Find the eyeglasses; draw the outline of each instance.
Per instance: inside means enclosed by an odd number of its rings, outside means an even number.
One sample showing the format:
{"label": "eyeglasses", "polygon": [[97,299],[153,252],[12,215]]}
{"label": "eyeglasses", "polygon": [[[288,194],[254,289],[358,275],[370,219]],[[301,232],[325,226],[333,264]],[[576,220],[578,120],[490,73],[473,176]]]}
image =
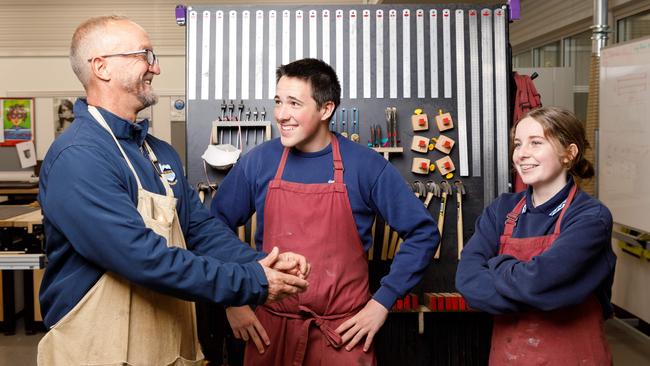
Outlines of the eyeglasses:
{"label": "eyeglasses", "polygon": [[[100,57],[109,58],[107,57],[124,56],[128,56],[142,54],[146,55],[146,60],[149,66],[153,66],[157,61],[157,58],[155,54],[152,50],[147,49],[143,49],[143,50],[132,51],[128,52],[112,54],[104,55],[98,57]],[[91,62],[93,58],[89,58],[87,62]]]}

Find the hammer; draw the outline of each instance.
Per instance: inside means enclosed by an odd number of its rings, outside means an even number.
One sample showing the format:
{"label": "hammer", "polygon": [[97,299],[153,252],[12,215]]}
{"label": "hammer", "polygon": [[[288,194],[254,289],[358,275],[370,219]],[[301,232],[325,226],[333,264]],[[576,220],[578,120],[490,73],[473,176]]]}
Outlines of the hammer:
{"label": "hammer", "polygon": [[448,195],[452,194],[452,189],[447,181],[443,181],[440,183],[441,195],[441,202],[438,219],[438,229],[440,237],[440,242],[433,259],[440,259],[441,246],[443,241],[443,232],[445,216],[446,206],[447,199]]}
{"label": "hammer", "polygon": [[[404,239],[399,238],[399,234],[394,229],[390,240],[390,244],[388,252],[388,259],[392,259],[397,251],[398,251],[400,246]],[[427,191],[424,183],[420,181],[416,180],[412,182],[411,187],[416,197],[421,199],[425,195]],[[390,228],[387,225],[386,228]]]}
{"label": "hammer", "polygon": [[426,181],[426,188],[427,194],[424,203],[424,205],[427,209],[432,199],[435,195],[435,197],[440,197],[441,193],[440,186],[436,183],[432,181],[428,181],[427,183]]}
{"label": "hammer", "polygon": [[462,197],[466,192],[465,188],[463,184],[460,180],[455,180],[454,184],[456,188],[457,210],[457,241],[458,259],[459,261],[461,256],[461,252],[464,246],[463,233],[463,228],[462,205]]}

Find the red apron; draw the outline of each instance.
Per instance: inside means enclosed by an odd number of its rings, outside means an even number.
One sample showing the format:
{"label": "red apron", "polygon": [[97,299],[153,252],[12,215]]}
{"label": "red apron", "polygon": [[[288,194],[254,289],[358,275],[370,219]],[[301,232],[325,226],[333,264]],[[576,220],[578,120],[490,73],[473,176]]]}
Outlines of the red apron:
{"label": "red apron", "polygon": [[343,178],[343,165],[336,136],[332,135],[331,140],[334,170],[334,183],[306,184],[284,181],[282,177],[289,149],[285,148],[274,179],[270,183],[265,203],[264,248],[276,246],[282,251],[292,251],[303,255],[311,262],[310,285],[306,292],[269,305],[258,306],[256,315],[268,333],[271,344],[261,356],[252,342],[248,342],[245,351],[245,365],[376,365],[373,349],[364,353],[362,345],[357,345],[350,353],[341,346],[341,338],[334,330],[342,323],[364,307],[370,297],[368,289],[368,268],[366,258],[353,216]]}
{"label": "red apron", "polygon": [[[547,365],[551,366],[574,365],[612,365],[612,360],[608,345],[604,334],[602,308],[596,297],[592,295],[582,304],[551,311],[532,310],[518,313],[495,316],[490,355],[490,365]],[[512,233],[525,202],[525,196],[508,215],[504,231],[500,239],[499,254],[511,255],[522,261],[530,261],[533,257],[541,254],[551,247],[556,238],[560,235],[560,224],[565,213],[576,193],[577,188],[574,184],[557,221],[554,233],[549,235],[529,238],[513,238]]]}

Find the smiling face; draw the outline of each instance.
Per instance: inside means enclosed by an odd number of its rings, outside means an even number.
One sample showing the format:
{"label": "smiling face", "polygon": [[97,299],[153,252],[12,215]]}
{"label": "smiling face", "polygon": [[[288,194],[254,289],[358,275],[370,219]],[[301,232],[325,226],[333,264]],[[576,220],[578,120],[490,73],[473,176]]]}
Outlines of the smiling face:
{"label": "smiling face", "polygon": [[524,183],[533,187],[533,189],[541,189],[553,191],[559,191],[567,182],[567,170],[562,159],[566,159],[567,153],[559,151],[559,143],[549,140],[545,135],[542,125],[534,119],[530,117],[526,117],[518,123],[515,132],[513,145],[514,149],[512,158],[515,168],[520,175]]}
{"label": "smiling face", "polygon": [[[154,75],[160,74],[160,68],[157,62],[150,66],[147,62],[145,54],[137,54],[127,56],[106,58],[107,62],[112,63],[117,71],[113,75],[115,82],[115,87],[118,93],[122,93],[125,98],[131,100],[134,104],[138,111],[143,109],[156,103],[158,99],[151,85]],[[117,41],[108,53],[119,53],[145,49],[153,49],[151,42],[147,34],[141,27],[134,23],[129,21],[120,21],[112,24],[110,31]]]}
{"label": "smiling face", "polygon": [[277,82],[274,113],[282,144],[286,147],[294,147],[303,152],[314,152],[322,150],[330,143],[330,137],[327,122],[334,108],[334,103],[328,101],[319,108],[312,95],[312,88],[309,82],[299,78],[283,76]]}

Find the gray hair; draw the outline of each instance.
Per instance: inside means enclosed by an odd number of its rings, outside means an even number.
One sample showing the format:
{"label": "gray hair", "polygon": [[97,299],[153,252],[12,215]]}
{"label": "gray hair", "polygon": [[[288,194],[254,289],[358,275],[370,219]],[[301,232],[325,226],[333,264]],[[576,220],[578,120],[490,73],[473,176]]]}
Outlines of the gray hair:
{"label": "gray hair", "polygon": [[74,72],[84,87],[85,89],[90,81],[90,64],[87,59],[97,55],[92,54],[97,51],[97,49],[100,44],[101,36],[110,23],[121,21],[131,21],[127,17],[113,15],[92,18],[79,25],[75,31],[72,38],[69,57],[72,68]]}

